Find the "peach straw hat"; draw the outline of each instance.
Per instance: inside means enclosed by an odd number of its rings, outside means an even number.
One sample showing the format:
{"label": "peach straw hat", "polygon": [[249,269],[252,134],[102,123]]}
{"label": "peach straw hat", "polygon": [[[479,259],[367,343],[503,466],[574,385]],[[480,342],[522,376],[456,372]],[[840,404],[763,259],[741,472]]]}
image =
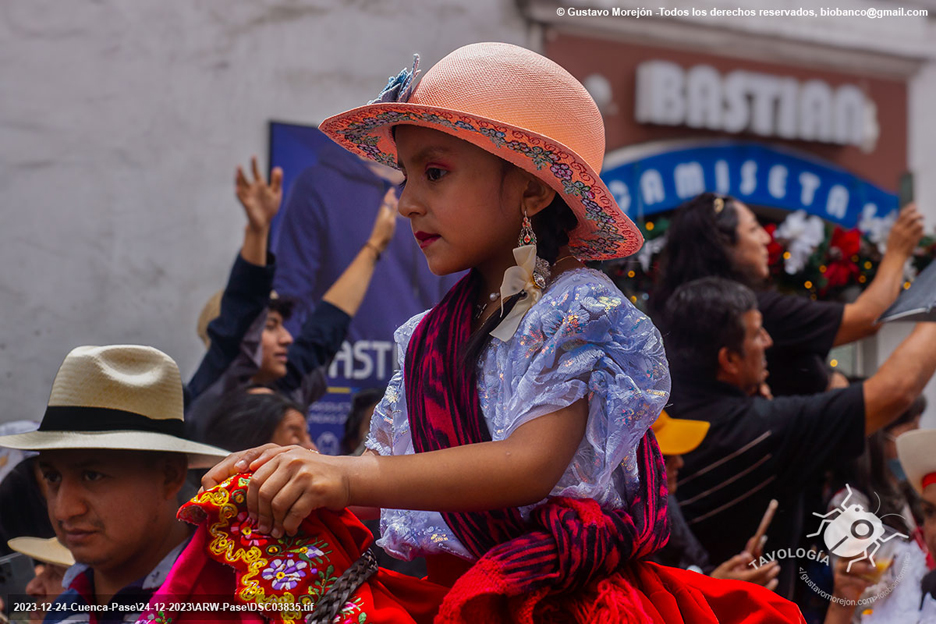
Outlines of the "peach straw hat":
{"label": "peach straw hat", "polygon": [[328,118],[318,128],[343,147],[366,158],[399,169],[391,127],[400,124],[429,127],[463,139],[539,177],[559,193],[578,218],[578,225],[570,234],[570,250],[580,260],[604,260],[627,256],[639,250],[644,239],[632,221],[624,214],[599,176],[605,149],[604,125],[596,104],[581,83],[555,62],[524,48],[504,43],[476,43],[457,49],[441,60],[416,84],[418,56],[412,70],[403,70],[372,103]]}

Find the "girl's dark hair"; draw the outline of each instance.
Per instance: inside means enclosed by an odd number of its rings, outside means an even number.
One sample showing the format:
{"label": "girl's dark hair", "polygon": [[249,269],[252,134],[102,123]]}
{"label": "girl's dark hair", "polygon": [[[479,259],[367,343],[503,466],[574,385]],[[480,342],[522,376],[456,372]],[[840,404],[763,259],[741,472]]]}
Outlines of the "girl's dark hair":
{"label": "girl's dark hair", "polygon": [[361,441],[359,434],[360,426],[368,409],[378,404],[385,394],[386,386],[361,390],[352,397],[351,409],[344,424],[344,432],[341,442],[342,453],[346,455],[355,452]]}
{"label": "girl's dark hair", "polygon": [[251,393],[246,389],[238,389],[222,396],[208,416],[201,441],[233,452],[255,447],[270,442],[277,427],[289,410],[295,410],[303,414],[302,408],[292,401],[278,393]]}
{"label": "girl's dark hair", "polygon": [[[537,256],[544,259],[551,265],[558,260],[559,250],[570,242],[568,234],[578,225],[577,217],[557,192],[550,204],[530,219],[537,239]],[[514,296],[503,302],[503,312],[492,314],[470,338],[464,352],[465,364],[473,366],[478,360],[491,339],[490,333],[511,310],[523,293]]]}
{"label": "girl's dark hair", "polygon": [[[658,283],[649,303],[655,321],[665,309],[667,300],[680,285],[704,277],[721,277],[753,286],[745,276],[733,266],[728,250],[737,243],[738,212],[735,205],[736,200],[729,196],[712,193],[702,193],[678,207],[672,217],[666,235],[666,244],[662,254]],[[722,199],[722,209],[716,210],[716,199]]]}

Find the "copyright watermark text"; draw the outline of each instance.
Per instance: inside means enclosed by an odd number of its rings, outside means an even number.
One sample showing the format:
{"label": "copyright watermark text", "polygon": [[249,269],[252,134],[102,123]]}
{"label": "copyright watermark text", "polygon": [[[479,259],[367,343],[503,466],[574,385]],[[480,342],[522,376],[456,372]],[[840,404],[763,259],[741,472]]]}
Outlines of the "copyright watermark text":
{"label": "copyright watermark text", "polygon": [[654,8],[623,8],[619,7],[601,8],[557,7],[556,14],[561,17],[579,18],[584,17],[619,17],[636,19],[658,17],[690,17],[713,18],[758,17],[858,17],[874,19],[894,17],[928,17],[928,9],[906,9],[902,7],[889,9],[868,8],[864,9],[842,9],[833,7],[821,8],[773,9],[705,9],[693,8],[689,9],[660,7]]}

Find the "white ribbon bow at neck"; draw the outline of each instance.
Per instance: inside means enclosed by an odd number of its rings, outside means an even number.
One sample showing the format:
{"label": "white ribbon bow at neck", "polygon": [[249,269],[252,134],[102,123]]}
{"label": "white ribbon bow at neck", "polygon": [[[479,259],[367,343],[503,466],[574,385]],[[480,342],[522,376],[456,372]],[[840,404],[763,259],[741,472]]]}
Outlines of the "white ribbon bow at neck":
{"label": "white ribbon bow at neck", "polygon": [[522,319],[532,306],[542,298],[542,290],[534,280],[534,271],[536,260],[536,245],[525,245],[512,249],[517,265],[507,269],[500,289],[501,309],[503,314],[503,304],[508,298],[521,292],[525,292],[527,296],[519,298],[508,315],[489,334],[494,337],[506,342],[514,335]]}

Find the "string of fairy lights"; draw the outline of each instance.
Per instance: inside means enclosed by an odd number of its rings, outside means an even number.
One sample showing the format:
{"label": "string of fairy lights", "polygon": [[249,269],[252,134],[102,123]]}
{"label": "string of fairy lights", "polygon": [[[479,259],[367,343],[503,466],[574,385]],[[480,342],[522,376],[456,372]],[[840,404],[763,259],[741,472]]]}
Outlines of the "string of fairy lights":
{"label": "string of fairy lights", "polygon": [[[772,238],[770,269],[772,282],[780,292],[807,296],[814,300],[853,300],[873,278],[883,255],[875,244],[857,229],[845,230],[829,223],[825,223],[826,236],[805,262],[803,269],[793,274],[787,273],[785,265],[792,253],[786,248],[788,241],[774,237],[774,229],[767,226]],[[648,248],[629,258],[601,263],[600,268],[609,275],[634,304],[645,311],[659,268],[662,245],[658,240],[665,237],[669,224],[668,213],[637,224],[646,239]],[[915,272],[923,271],[936,253],[936,239],[926,236],[917,249],[912,262]],[[857,251],[846,256],[833,243],[835,238],[847,239],[850,246],[857,246]],[[903,285],[904,290],[910,287],[911,280],[907,279]]]}

